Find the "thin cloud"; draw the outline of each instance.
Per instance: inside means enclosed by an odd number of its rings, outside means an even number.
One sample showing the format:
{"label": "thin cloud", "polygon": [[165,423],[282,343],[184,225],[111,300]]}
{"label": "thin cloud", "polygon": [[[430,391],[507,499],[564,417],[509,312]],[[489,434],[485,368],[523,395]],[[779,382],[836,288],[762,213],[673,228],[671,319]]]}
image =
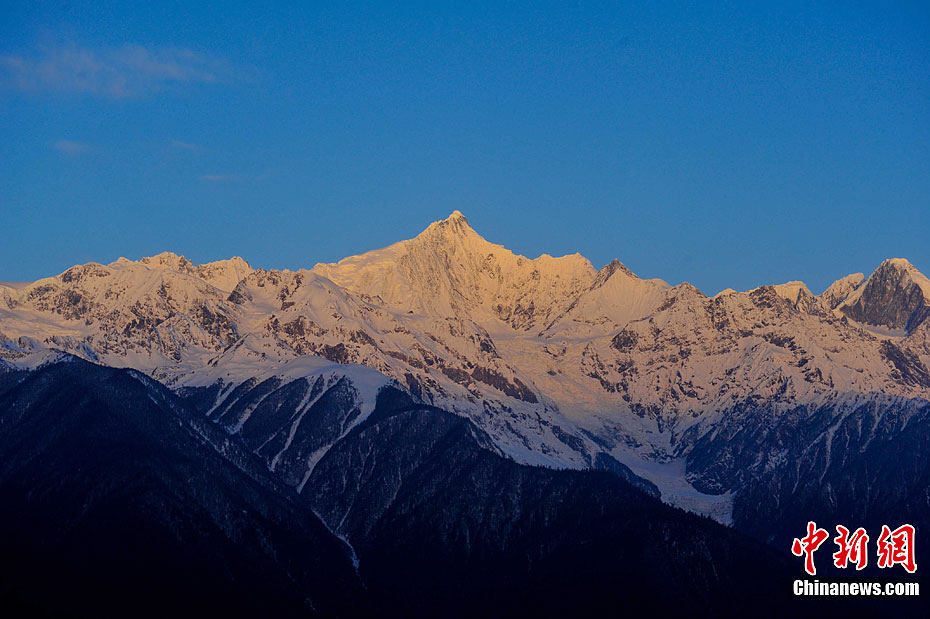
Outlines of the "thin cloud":
{"label": "thin cloud", "polygon": [[53,143],[53,148],[63,154],[72,156],[93,150],[91,145],[86,143],[68,140],[59,140]]}
{"label": "thin cloud", "polygon": [[120,47],[95,49],[81,47],[41,48],[29,55],[0,55],[0,85],[24,92],[54,92],[81,93],[104,97],[117,98],[138,97],[181,84],[212,83],[232,79],[234,71],[225,61],[185,48],[149,48],[138,45],[125,45]]}

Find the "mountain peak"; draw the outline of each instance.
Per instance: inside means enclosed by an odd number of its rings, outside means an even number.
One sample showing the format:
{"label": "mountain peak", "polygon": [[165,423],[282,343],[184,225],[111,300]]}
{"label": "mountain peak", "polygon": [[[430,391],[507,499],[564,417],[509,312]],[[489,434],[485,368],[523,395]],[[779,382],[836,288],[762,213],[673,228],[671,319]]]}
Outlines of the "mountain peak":
{"label": "mountain peak", "polygon": [[904,258],[890,258],[883,261],[875,272],[888,269],[897,271],[908,274],[915,284],[921,287],[928,296],[930,296],[930,288],[925,284],[930,284],[930,280],[922,273],[908,260]]}
{"label": "mountain peak", "polygon": [[434,222],[414,238],[398,242],[385,248],[346,258],[334,264],[316,264],[314,272],[355,293],[362,293],[386,306],[404,311],[432,315],[469,317],[477,321],[504,322],[523,330],[561,313],[582,290],[589,287],[596,273],[589,262],[578,254],[560,257],[543,255],[534,260],[515,254],[503,246],[487,241],[472,228],[463,214],[456,209],[446,219]]}
{"label": "mountain peak", "polygon": [[253,270],[248,262],[239,256],[235,256],[231,258],[203,264],[196,267],[195,274],[215,287],[226,292],[231,292],[241,280],[250,274]]}
{"label": "mountain peak", "polygon": [[194,266],[193,263],[182,255],[179,255],[169,251],[165,251],[154,256],[141,258],[139,262],[150,267],[161,268],[167,268],[179,271],[185,271]]}
{"label": "mountain peak", "polygon": [[468,221],[460,211],[455,210],[445,219],[431,223],[427,228],[416,237],[418,239],[442,237],[440,238],[454,238],[471,237],[482,238],[470,225]]}
{"label": "mountain peak", "polygon": [[902,258],[893,258],[883,261],[875,271],[839,307],[840,311],[854,320],[871,325],[900,329],[911,332],[921,323],[930,316],[930,280],[907,260]]}
{"label": "mountain peak", "polygon": [[198,278],[223,291],[229,292],[233,290],[240,280],[253,271],[248,262],[240,256],[234,256],[230,258],[201,264],[198,265],[181,255],[166,251],[150,257],[144,257],[137,261],[130,260],[122,257],[108,266],[112,267],[132,269],[138,265],[142,265],[150,270],[164,270],[173,271]]}
{"label": "mountain peak", "polygon": [[883,261],[876,270],[869,278],[870,280],[874,277],[880,277],[887,273],[896,273],[903,281],[907,281],[918,287],[926,297],[930,300],[930,280],[905,258],[891,258]]}
{"label": "mountain peak", "polygon": [[861,285],[865,278],[864,273],[853,273],[839,279],[834,282],[819,296],[828,309],[832,310],[838,307]]}
{"label": "mountain peak", "polygon": [[610,262],[599,270],[595,279],[592,285],[592,288],[596,288],[602,286],[615,272],[619,271],[628,276],[634,278],[639,279],[633,272],[617,259],[615,258]]}
{"label": "mountain peak", "polygon": [[777,294],[793,303],[797,303],[801,297],[802,294],[807,296],[814,297],[804,282],[797,280],[793,280],[782,284],[778,284],[773,286]]}

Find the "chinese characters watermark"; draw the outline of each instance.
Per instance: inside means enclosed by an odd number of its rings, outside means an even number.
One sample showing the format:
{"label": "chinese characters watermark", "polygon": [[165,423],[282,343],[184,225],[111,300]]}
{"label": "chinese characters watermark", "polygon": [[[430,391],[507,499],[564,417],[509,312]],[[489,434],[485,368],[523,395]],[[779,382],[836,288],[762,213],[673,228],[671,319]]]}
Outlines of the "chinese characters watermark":
{"label": "chinese characters watermark", "polygon": [[[909,524],[904,524],[893,530],[884,524],[877,540],[877,567],[884,569],[891,568],[896,565],[900,565],[909,573],[914,574],[917,568],[914,549],[915,527]],[[870,537],[864,528],[860,527],[853,532],[843,525],[836,525],[837,536],[833,540],[838,549],[833,555],[833,566],[845,570],[849,564],[855,565],[856,570],[863,570],[868,564],[868,555],[867,550]],[[796,556],[805,558],[805,571],[810,575],[816,575],[816,567],[814,561],[814,554],[829,537],[827,530],[817,527],[815,522],[809,521],[807,525],[807,533],[803,538],[794,538],[791,551]]]}

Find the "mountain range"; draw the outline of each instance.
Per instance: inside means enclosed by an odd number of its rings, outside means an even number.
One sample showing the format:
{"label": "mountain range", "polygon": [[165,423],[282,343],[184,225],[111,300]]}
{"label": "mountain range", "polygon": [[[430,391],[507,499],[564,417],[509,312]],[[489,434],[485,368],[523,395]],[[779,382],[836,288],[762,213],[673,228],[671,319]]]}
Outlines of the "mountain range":
{"label": "mountain range", "polygon": [[[4,523],[45,543],[81,547],[80,525],[101,539],[106,531],[78,508],[57,542],[35,523],[62,530],[52,516],[129,485],[161,508],[138,514],[129,494],[102,503],[106,518],[140,519],[165,534],[163,562],[188,562],[191,542],[229,548],[214,564],[233,564],[211,588],[253,580],[257,591],[287,589],[281,608],[327,614],[432,614],[438,608],[487,613],[475,599],[490,599],[501,615],[529,609],[553,615],[631,600],[663,599],[671,610],[702,599],[722,613],[726,591],[792,572],[783,555],[808,521],[878,528],[910,521],[922,534],[930,522],[930,281],[905,259],[886,259],[871,275],[847,274],[817,296],[799,281],[707,296],[693,286],[640,278],[616,260],[598,270],[581,255],[528,259],[487,241],[458,212],[387,248],[298,271],[253,269],[241,257],[197,266],[177,254],[74,266],[59,275],[28,283],[0,283],[0,455],[0,492],[8,499]],[[128,442],[154,455],[137,460],[119,446]],[[97,471],[62,482],[55,470]],[[751,556],[766,557],[745,584]],[[246,497],[228,490],[245,484],[255,487]],[[245,609],[260,599],[237,593]],[[102,441],[115,451],[86,451]],[[539,593],[565,587],[557,600]],[[196,473],[179,463],[206,462]],[[321,548],[312,561],[299,548]],[[273,566],[254,575],[255,560]],[[625,585],[607,594],[611,578]],[[31,599],[27,582],[16,598]]]}

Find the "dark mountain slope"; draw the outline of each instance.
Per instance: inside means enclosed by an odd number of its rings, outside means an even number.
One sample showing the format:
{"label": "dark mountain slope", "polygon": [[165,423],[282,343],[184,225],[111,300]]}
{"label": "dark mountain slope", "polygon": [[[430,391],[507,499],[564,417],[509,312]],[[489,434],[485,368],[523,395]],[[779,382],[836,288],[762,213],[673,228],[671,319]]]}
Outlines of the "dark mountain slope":
{"label": "dark mountain slope", "polygon": [[9,369],[0,364],[0,396],[6,391],[14,387],[29,374],[28,372]]}
{"label": "dark mountain slope", "polygon": [[736,407],[715,433],[703,436],[691,451],[689,462],[692,483],[701,490],[715,492],[739,489],[734,506],[734,523],[737,528],[781,548],[787,548],[812,519],[822,526],[864,527],[869,531],[880,531],[882,525],[914,524],[920,537],[930,530],[930,405],[924,401],[878,398],[853,407],[839,416],[831,405],[812,409],[801,406],[780,417],[764,407],[749,405]]}
{"label": "dark mountain slope", "polygon": [[350,539],[360,557],[362,574],[370,591],[395,615],[516,616],[589,616],[647,607],[654,614],[700,609],[718,615],[758,614],[760,597],[777,609],[794,601],[787,598],[796,570],[782,556],[744,536],[708,520],[668,507],[611,473],[599,471],[562,471],[518,465],[487,448],[491,441],[468,420],[427,406],[404,406],[402,394],[385,389],[375,412],[327,453],[317,465],[303,493],[325,521]]}
{"label": "dark mountain slope", "polygon": [[[383,389],[374,413],[334,444],[317,464],[301,495],[268,474],[265,464],[219,424],[190,412],[174,394],[141,374],[75,362],[52,365],[31,373],[0,396],[0,615],[117,616],[331,616],[613,616],[633,613],[750,616],[849,610],[843,601],[798,600],[790,597],[791,581],[801,575],[798,562],[717,523],[671,508],[607,471],[560,471],[521,465],[501,456],[487,435],[465,418],[413,402],[408,394],[393,388]],[[313,514],[312,506],[334,530],[351,540],[360,559],[361,581],[352,566],[349,549]],[[307,416],[329,419],[327,410],[308,409]]]}
{"label": "dark mountain slope", "polygon": [[35,372],[0,396],[0,556],[4,557],[0,581],[0,609],[59,614],[95,616],[188,616],[201,613],[211,616],[283,616],[363,612],[361,589],[347,549],[287,488],[264,473],[264,467],[216,428],[186,413],[170,391],[132,371],[110,369],[78,361],[56,364]]}

